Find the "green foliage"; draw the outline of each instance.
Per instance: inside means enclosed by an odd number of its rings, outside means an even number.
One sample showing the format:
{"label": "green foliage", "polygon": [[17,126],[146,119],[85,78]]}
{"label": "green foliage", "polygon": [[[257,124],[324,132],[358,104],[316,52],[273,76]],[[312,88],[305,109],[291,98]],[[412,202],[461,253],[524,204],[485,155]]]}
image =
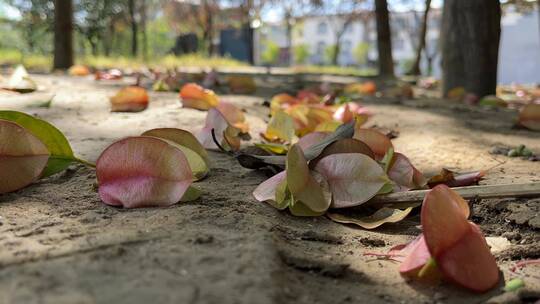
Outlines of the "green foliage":
{"label": "green foliage", "polygon": [[[227,57],[209,57],[198,54],[192,54],[179,56],[169,55],[163,57],[157,56],[152,56],[153,59],[145,62],[141,59],[119,56],[113,56],[109,57],[101,56],[80,56],[76,58],[77,63],[100,69],[119,68],[140,68],[146,65],[157,67],[175,68],[176,67],[227,67],[246,66],[246,63]],[[0,65],[14,66],[18,64],[22,64],[28,69],[34,71],[50,71],[52,64],[52,56],[41,55],[37,54],[24,54],[17,50],[9,49],[0,49]]]}
{"label": "green foliage", "polygon": [[264,44],[265,48],[261,56],[263,62],[267,64],[275,64],[278,62],[280,50],[279,46],[275,43],[271,41],[268,40],[264,42]]}
{"label": "green foliage", "polygon": [[401,69],[401,70],[406,71],[410,71],[412,66],[414,63],[415,59],[414,58],[410,58],[408,59],[403,60],[399,62]]}
{"label": "green foliage", "polygon": [[324,53],[326,62],[329,64],[331,64],[335,55],[337,51],[337,45],[333,44],[335,45],[330,45],[325,48],[325,52]]}
{"label": "green foliage", "polygon": [[[49,0],[7,0],[7,4],[15,8],[19,11],[21,18],[18,20],[11,21],[15,31],[24,43],[23,45],[19,44],[19,46],[29,53],[44,53],[52,51],[52,34],[54,11],[53,1]],[[7,33],[2,33],[0,37],[1,39]],[[10,47],[15,47],[15,45],[11,45]]]}
{"label": "green foliage", "polygon": [[367,77],[376,76],[377,74],[376,69],[370,68],[364,68],[360,69],[355,67],[329,66],[324,66],[309,65],[303,66],[294,67],[294,71],[300,73],[330,74],[341,75],[346,75]]}
{"label": "green foliage", "polygon": [[[147,25],[147,29],[149,58],[154,58],[157,56],[163,56],[167,54],[175,44],[175,38],[173,33],[165,18],[160,18],[150,21]],[[142,35],[139,37],[142,39]]]}
{"label": "green foliage", "polygon": [[294,46],[293,50],[294,54],[294,62],[297,64],[304,64],[310,55],[310,53],[309,48],[307,44],[302,44]]}
{"label": "green foliage", "polygon": [[356,45],[353,51],[353,55],[357,63],[357,64],[362,65],[366,63],[367,61],[367,57],[369,50],[370,45],[368,43],[362,42]]}

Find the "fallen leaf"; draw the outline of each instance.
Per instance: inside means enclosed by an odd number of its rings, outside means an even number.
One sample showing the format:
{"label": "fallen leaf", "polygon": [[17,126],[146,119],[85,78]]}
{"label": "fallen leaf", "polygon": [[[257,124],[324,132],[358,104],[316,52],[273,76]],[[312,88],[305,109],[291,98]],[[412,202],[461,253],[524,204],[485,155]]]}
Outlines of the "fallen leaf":
{"label": "fallen leaf", "polygon": [[237,151],[240,147],[241,142],[239,136],[241,132],[240,130],[230,125],[222,113],[215,108],[210,108],[208,111],[204,127],[195,136],[204,148],[209,149],[218,149],[220,148],[216,145],[212,136],[212,130],[214,130],[215,137],[219,144],[226,149]]}
{"label": "fallen leaf", "polygon": [[402,249],[400,253],[405,256],[400,265],[399,270],[400,274],[404,276],[414,277],[417,276],[419,271],[421,270],[431,257],[431,256],[427,247],[424,236],[421,234],[414,240]]}
{"label": "fallen leaf", "polygon": [[356,94],[361,96],[368,95],[374,95],[377,91],[377,87],[375,83],[371,81],[367,81],[369,82],[359,83],[355,83],[349,84],[344,88],[344,92],[348,94]]}
{"label": "fallen leaf", "polygon": [[328,182],[332,196],[332,208],[343,208],[357,206],[366,202],[377,194],[382,187],[386,184],[388,179],[380,165],[370,157],[366,155],[358,153],[343,153],[330,155],[323,158],[315,165],[314,170],[322,175]]}
{"label": "fallen leaf", "polygon": [[398,185],[400,189],[394,189],[401,191],[407,191],[413,189],[418,189],[424,187],[428,181],[424,177],[421,172],[414,167],[407,157],[400,153],[395,152],[388,168],[388,177]]}
{"label": "fallen leaf", "polygon": [[257,87],[253,77],[247,76],[230,76],[227,80],[228,85],[231,91],[231,93],[238,94],[252,94],[256,92]]}
{"label": "fallen leaf", "polygon": [[314,132],[332,132],[336,130],[342,123],[341,122],[332,120],[333,121],[326,121],[319,124],[315,127]]}
{"label": "fallen leaf", "polygon": [[244,113],[237,107],[231,103],[222,101],[215,108],[220,111],[228,122],[231,125],[239,129],[243,133],[249,133],[249,126],[246,120]]}
{"label": "fallen leaf", "polygon": [[[342,125],[334,132],[327,136],[320,142],[311,146],[303,152],[307,160],[311,160],[320,155],[327,146],[340,139],[351,138],[354,132],[354,122],[350,122]],[[281,155],[269,155],[271,156],[243,153],[239,153],[236,157],[239,162],[243,167],[251,169],[256,169],[268,166],[274,166],[281,167],[285,166],[286,161],[286,157]]]}
{"label": "fallen leaf", "polygon": [[298,100],[294,97],[288,94],[283,93],[273,96],[270,102],[271,115],[274,116],[276,112],[295,104],[299,103],[299,100]]}
{"label": "fallen leaf", "polygon": [[[283,207],[276,202],[280,201],[276,196],[278,186],[284,181],[286,187],[286,170],[279,173],[268,179],[262,183],[254,190],[253,195],[259,202],[266,202],[273,206],[273,207],[277,208],[281,210],[285,209],[288,205],[286,203]],[[285,199],[283,198],[280,200],[282,201]]]}
{"label": "fallen leaf", "polygon": [[438,267],[446,279],[464,287],[479,292],[484,292],[495,286],[499,280],[499,271],[495,259],[491,253],[485,239],[480,230],[476,225],[468,221],[469,209],[467,203],[454,191],[444,185],[438,185],[425,195],[421,213],[421,222],[426,243],[431,255],[436,261]]}
{"label": "fallen leaf", "polygon": [[261,135],[267,140],[273,142],[284,142],[291,143],[295,135],[295,131],[294,122],[291,116],[282,111],[277,111],[272,117],[269,122],[265,133]]}
{"label": "fallen leaf", "polygon": [[314,168],[321,159],[329,155],[335,154],[350,153],[360,153],[366,155],[374,160],[374,154],[372,150],[364,143],[358,140],[351,138],[344,138],[336,141],[324,148],[321,154],[317,156],[317,157],[310,161],[310,167]]}
{"label": "fallen leaf", "polygon": [[339,106],[335,111],[333,115],[333,119],[344,123],[348,122],[354,119],[361,120],[359,121],[365,122],[371,115],[369,111],[355,102],[349,102]]}
{"label": "fallen leaf", "polygon": [[371,215],[359,218],[354,218],[346,216],[341,214],[335,213],[327,213],[327,216],[332,220],[339,223],[349,224],[353,224],[361,227],[365,229],[374,229],[386,223],[393,223],[398,222],[404,219],[412,210],[412,208],[408,208],[404,210],[395,209],[383,207]]}
{"label": "fallen leaf", "polygon": [[464,87],[456,87],[451,89],[447,92],[447,96],[449,99],[458,100],[462,100],[464,97],[466,93],[466,91]]}
{"label": "fallen leaf", "polygon": [[528,104],[522,108],[519,114],[519,124],[524,127],[536,131],[540,131],[540,104]]}
{"label": "fallen leaf", "polygon": [[427,183],[430,188],[432,188],[440,184],[444,184],[450,187],[460,187],[473,185],[478,183],[485,175],[485,171],[475,171],[466,173],[458,174],[450,170],[443,168],[439,174],[434,176],[429,179]]}
{"label": "fallen leaf", "polygon": [[90,70],[86,66],[82,65],[74,65],[70,67],[68,71],[69,75],[74,76],[86,76],[90,74]]}
{"label": "fallen leaf", "polygon": [[117,80],[122,79],[123,75],[121,71],[117,69],[111,69],[107,71],[96,71],[95,76],[95,80]]}
{"label": "fallen leaf", "polygon": [[505,284],[504,291],[509,292],[513,292],[525,286],[525,285],[524,281],[520,278],[516,278],[512,279]]}
{"label": "fallen leaf", "polygon": [[217,106],[219,102],[218,96],[211,90],[206,89],[194,83],[189,83],[184,85],[180,91],[180,96],[183,107],[196,109],[201,110],[208,110],[213,107]]}
{"label": "fallen leaf", "polygon": [[326,138],[329,134],[328,132],[313,132],[307,134],[303,136],[298,140],[297,145],[304,151],[308,149],[310,147],[320,142]]}
{"label": "fallen leaf", "polygon": [[8,80],[8,85],[5,89],[21,93],[28,93],[33,92],[37,90],[37,85],[32,79],[26,70],[23,65],[18,65]]}
{"label": "fallen leaf", "polygon": [[125,138],[110,145],[100,156],[97,162],[96,173],[99,186],[99,195],[103,202],[109,205],[131,208],[157,206],[169,206],[180,201],[190,186],[193,179],[189,163],[182,151],[164,140],[153,137],[142,136]]}
{"label": "fallen leaf", "polygon": [[275,143],[255,143],[254,145],[270,153],[271,154],[283,155],[287,153],[288,149],[287,145]]}
{"label": "fallen leaf", "polygon": [[482,106],[497,107],[506,107],[508,106],[507,102],[500,98],[494,95],[489,95],[484,97],[477,103]]}
{"label": "fallen leaf", "polygon": [[209,171],[210,163],[208,155],[205,149],[198,141],[194,135],[187,131],[181,129],[169,128],[159,128],[146,131],[140,136],[148,136],[155,137],[167,140],[176,144],[179,149],[185,154],[195,179],[195,180],[199,180],[205,177]]}
{"label": "fallen leaf", "polygon": [[321,102],[322,98],[317,94],[309,90],[301,90],[297,92],[297,96],[296,96],[299,101],[303,103],[313,104],[317,104]]}
{"label": "fallen leaf", "polygon": [[303,205],[308,209],[316,213],[325,212],[330,205],[330,200],[326,198],[320,185],[310,173],[307,161],[301,148],[297,145],[292,145],[287,155],[286,171],[287,173],[287,186],[294,200],[294,206],[299,201],[296,214],[299,214],[300,210],[304,210]]}
{"label": "fallen leaf", "polygon": [[111,108],[111,112],[139,112],[145,110],[148,106],[149,101],[149,97],[145,89],[137,86],[130,86],[121,89],[116,95],[110,98]]}
{"label": "fallen leaf", "polygon": [[392,143],[389,138],[380,132],[372,129],[356,128],[353,138],[357,139],[363,142],[369,146],[371,150],[375,153],[376,159],[382,159],[388,150],[393,147]]}
{"label": "fallen leaf", "polygon": [[0,119],[11,121],[21,126],[40,140],[46,146],[50,155],[45,169],[43,170],[42,177],[46,177],[62,171],[74,162],[88,163],[80,159],[75,156],[71,147],[65,136],[56,127],[45,121],[21,112],[13,111],[0,111]]}
{"label": "fallen leaf", "polygon": [[0,119],[0,181],[0,194],[15,191],[29,185],[40,177],[47,164],[49,156],[49,152],[44,144],[35,136],[21,126],[11,121]]}

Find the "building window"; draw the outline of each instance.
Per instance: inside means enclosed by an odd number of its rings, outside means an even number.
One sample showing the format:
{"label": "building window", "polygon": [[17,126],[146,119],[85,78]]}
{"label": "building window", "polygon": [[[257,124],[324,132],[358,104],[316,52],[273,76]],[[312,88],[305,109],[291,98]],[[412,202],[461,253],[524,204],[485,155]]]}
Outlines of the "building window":
{"label": "building window", "polygon": [[351,49],[352,45],[350,41],[346,40],[342,42],[340,48],[340,53],[345,56],[347,56],[351,53]]}
{"label": "building window", "polygon": [[327,22],[322,22],[318,24],[318,26],[317,30],[318,34],[326,34],[328,29],[326,28],[328,27],[326,23]]}
{"label": "building window", "polygon": [[354,27],[352,23],[350,23],[346,25],[344,31],[345,34],[352,34],[354,30]]}
{"label": "building window", "polygon": [[321,56],[320,57],[324,56],[325,48],[326,48],[326,44],[323,42],[318,42],[316,52],[317,56]]}

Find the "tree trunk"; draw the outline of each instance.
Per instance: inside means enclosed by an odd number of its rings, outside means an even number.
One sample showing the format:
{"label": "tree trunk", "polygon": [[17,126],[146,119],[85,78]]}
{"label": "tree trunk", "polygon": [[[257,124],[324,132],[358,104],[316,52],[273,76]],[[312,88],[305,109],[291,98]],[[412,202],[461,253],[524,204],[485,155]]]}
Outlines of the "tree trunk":
{"label": "tree trunk", "polygon": [[379,75],[381,76],[390,77],[394,77],[394,65],[392,55],[392,49],[390,25],[388,8],[387,4],[387,0],[375,0],[376,28],[377,26],[377,43],[378,55]]}
{"label": "tree trunk", "polygon": [[73,65],[73,5],[72,0],[55,0],[54,5],[54,52],[53,69],[67,69]]}
{"label": "tree trunk", "polygon": [[449,90],[458,87],[464,87],[466,91],[475,94],[479,97],[495,94],[497,81],[497,71],[499,44],[501,28],[501,9],[499,1],[493,0],[444,0],[442,25],[441,29],[442,47],[443,91],[445,97]]}
{"label": "tree trunk", "polygon": [[146,0],[141,0],[141,23],[142,43],[142,49],[144,61],[148,59],[148,48],[147,27],[147,13]]}
{"label": "tree trunk", "polygon": [[135,16],[135,0],[129,0],[128,2],[128,6],[130,18],[132,36],[131,43],[131,52],[133,57],[136,57],[138,53],[138,27]]}
{"label": "tree trunk", "polygon": [[286,30],[286,40],[288,51],[288,63],[290,67],[293,63],[293,50],[292,39],[293,19],[291,11],[287,10],[285,14]]}
{"label": "tree trunk", "polygon": [[339,39],[338,39],[335,44],[332,56],[332,65],[337,66],[338,64],[339,53],[341,48]]}
{"label": "tree trunk", "polygon": [[428,21],[428,17],[431,4],[431,0],[425,0],[425,9],[422,21],[421,28],[419,35],[419,40],[416,52],[415,60],[410,70],[407,74],[412,75],[421,75],[420,63],[421,61],[422,51],[425,47],[426,43],[426,37]]}
{"label": "tree trunk", "polygon": [[90,37],[88,40],[89,43],[91,47],[91,52],[93,56],[97,56],[98,54],[98,46],[96,40],[94,38],[96,37]]}

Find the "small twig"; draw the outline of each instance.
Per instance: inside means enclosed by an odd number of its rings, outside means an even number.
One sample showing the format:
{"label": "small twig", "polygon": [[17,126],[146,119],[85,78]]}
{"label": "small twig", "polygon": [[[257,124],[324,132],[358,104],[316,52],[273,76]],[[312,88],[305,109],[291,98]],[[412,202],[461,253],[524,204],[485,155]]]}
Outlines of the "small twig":
{"label": "small twig", "polygon": [[383,259],[390,260],[398,262],[400,262],[394,258],[399,257],[404,257],[404,256],[399,254],[393,253],[382,253],[370,252],[366,252],[362,255],[367,256],[371,256],[375,257],[379,259]]}
{"label": "small twig", "polygon": [[499,163],[495,165],[492,165],[494,166],[488,168],[482,171],[486,172],[490,171],[500,166],[505,164],[507,162],[506,160],[502,161],[499,160],[494,157],[490,157],[497,162]]}
{"label": "small twig", "polygon": [[[540,259],[535,259],[533,260],[525,260],[517,262],[514,266],[509,269],[509,271],[515,274],[519,274],[518,271],[519,270],[529,265],[540,265]],[[540,279],[540,277],[539,276],[531,275],[525,275],[538,279]]]}

